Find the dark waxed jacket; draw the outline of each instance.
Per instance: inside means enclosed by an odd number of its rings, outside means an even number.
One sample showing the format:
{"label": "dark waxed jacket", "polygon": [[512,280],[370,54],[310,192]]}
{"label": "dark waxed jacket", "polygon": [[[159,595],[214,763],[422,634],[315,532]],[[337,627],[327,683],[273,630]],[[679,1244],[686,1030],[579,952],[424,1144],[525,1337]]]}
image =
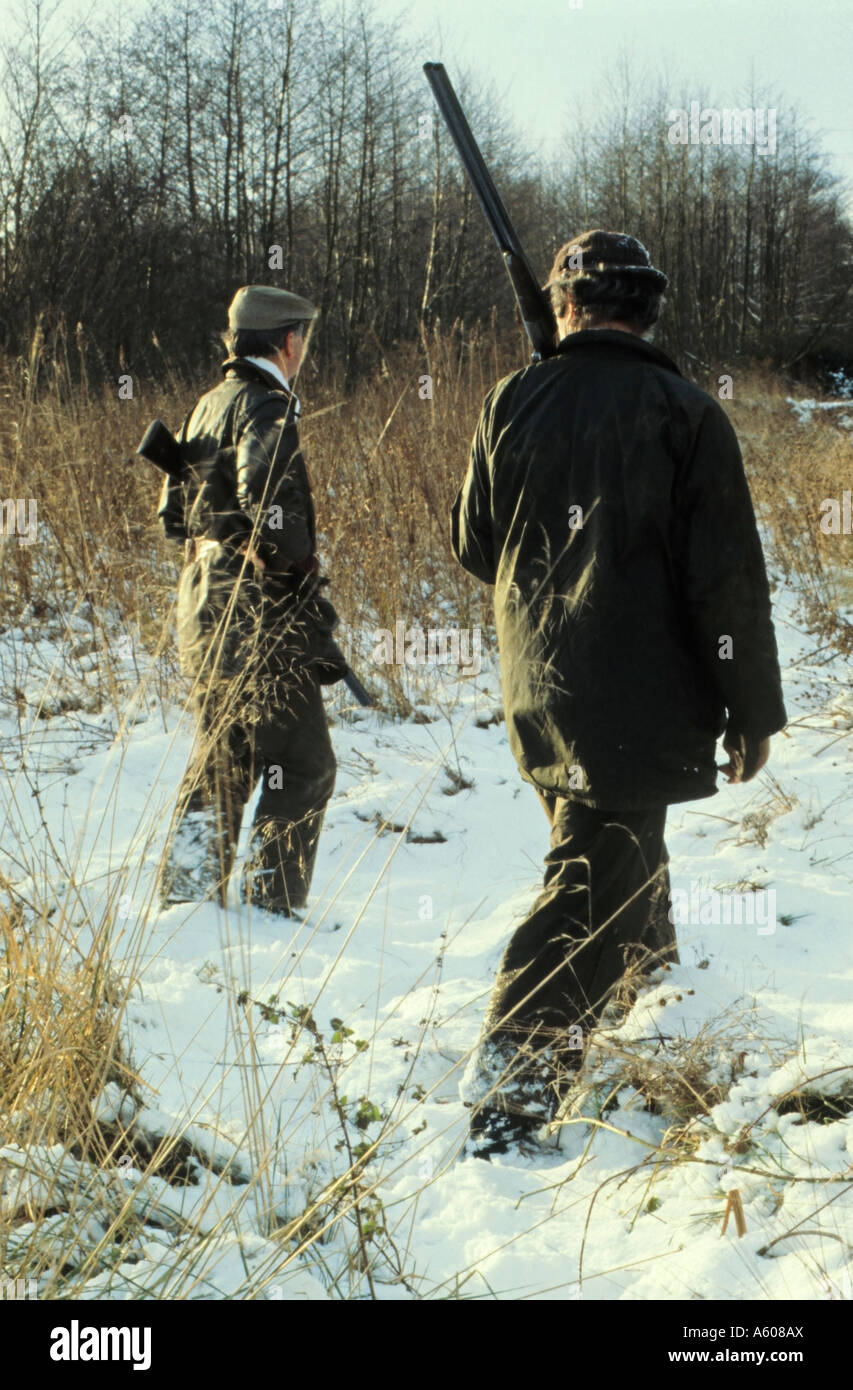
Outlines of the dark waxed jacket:
{"label": "dark waxed jacket", "polygon": [[313,552],[315,540],[314,508],[307,473],[298,442],[295,399],[272,374],[243,359],[232,358],[223,363],[224,380],[200,398],[181,430],[182,458],[189,471],[186,483],[165,480],[159,511],[165,534],[176,539],[212,537],[222,542],[242,542],[251,533],[256,517],[260,514],[256,548],[270,570],[283,573]]}
{"label": "dark waxed jacket", "polygon": [[[157,511],[166,537],[203,543],[186,560],[179,587],[177,621],[181,665],[186,674],[197,675],[214,669],[222,676],[244,675],[248,666],[259,676],[274,676],[307,664],[315,664],[322,680],[339,679],[346,666],[330,635],[336,621],[333,607],[317,593],[318,580],[312,572],[315,541],[315,514],[310,486],[298,439],[295,398],[274,375],[240,357],[223,363],[224,380],[201,397],[178,434],[185,474],[181,481],[166,478]],[[267,567],[261,575],[241,554],[240,548],[249,539]]]}
{"label": "dark waxed jacket", "polygon": [[509,741],[523,775],[541,789],[605,809],[656,807],[711,795],[716,789],[715,743],[725,729],[763,739],[786,724],[765,566],[737,438],[719,402],[684,379],[666,354],[636,335],[614,330],[585,330],[564,338],[555,356],[499,381],[485,400],[465,478],[452,514],[452,548],[465,569],[493,586]]}

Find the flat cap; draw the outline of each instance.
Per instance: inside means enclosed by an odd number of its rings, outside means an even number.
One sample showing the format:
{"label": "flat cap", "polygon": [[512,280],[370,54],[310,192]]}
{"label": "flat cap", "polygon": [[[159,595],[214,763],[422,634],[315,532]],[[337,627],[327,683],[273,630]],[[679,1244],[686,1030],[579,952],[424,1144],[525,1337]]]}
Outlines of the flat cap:
{"label": "flat cap", "polygon": [[319,310],[307,300],[289,291],[265,285],[247,285],[238,289],[229,307],[228,320],[230,329],[272,330],[292,322],[312,320],[318,316]]}

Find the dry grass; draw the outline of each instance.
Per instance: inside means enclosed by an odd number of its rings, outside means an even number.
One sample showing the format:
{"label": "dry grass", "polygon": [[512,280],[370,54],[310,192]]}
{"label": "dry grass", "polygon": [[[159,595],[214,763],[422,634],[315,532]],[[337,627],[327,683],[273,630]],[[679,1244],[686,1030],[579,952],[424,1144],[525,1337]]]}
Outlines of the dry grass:
{"label": "dry grass", "polygon": [[120,1030],[121,994],[111,981],[104,942],[77,962],[47,920],[36,921],[6,888],[6,901],[0,905],[0,1109],[4,1142],[73,1145],[85,1153],[97,1147],[91,1100],[111,1081],[130,1091],[135,1082],[124,1061]]}
{"label": "dry grass", "polygon": [[705,1116],[728,1095],[730,1088],[742,1073],[745,1055],[744,1040],[754,1031],[739,1010],[702,1025],[694,1034],[626,1041],[603,1033],[596,1033],[584,1070],[601,1094],[598,1105],[605,1113],[621,1090],[632,1089],[650,1113],[665,1117],[674,1133],[682,1134],[696,1117]]}
{"label": "dry grass", "polygon": [[851,484],[851,433],[820,412],[815,412],[807,429],[798,421],[786,397],[804,398],[805,391],[787,386],[767,371],[756,370],[736,378],[734,398],[728,408],[742,446],[757,514],[767,527],[771,543],[771,560],[786,583],[796,588],[801,601],[805,626],[818,640],[848,656],[853,652],[853,625],[841,610],[850,608],[853,570],[853,535],[832,535],[821,531],[821,503],[826,499],[840,499]]}

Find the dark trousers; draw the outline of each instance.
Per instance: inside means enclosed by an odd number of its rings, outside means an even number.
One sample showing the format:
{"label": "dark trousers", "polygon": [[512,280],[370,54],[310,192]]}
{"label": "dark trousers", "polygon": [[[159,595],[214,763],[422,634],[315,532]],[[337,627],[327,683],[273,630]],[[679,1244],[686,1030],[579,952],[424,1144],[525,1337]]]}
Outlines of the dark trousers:
{"label": "dark trousers", "polygon": [[[516,1057],[514,1087],[527,1109],[531,1094],[545,1077],[578,1065],[582,1043],[632,966],[647,970],[664,961],[678,962],[675,933],[669,918],[668,857],[664,841],[666,809],[619,811],[593,809],[565,798],[540,796],[552,827],[543,890],[507,945],[488,1008],[486,1049],[494,1058],[484,1073],[495,1077],[499,1059],[508,1075],[507,1059]],[[522,1053],[537,1058],[536,1087],[531,1083],[532,1069],[522,1061]]]}
{"label": "dark trousers", "polygon": [[334,787],[336,767],[319,684],[307,674],[301,680],[288,682],[277,699],[267,696],[260,711],[247,702],[245,684],[235,679],[212,682],[197,705],[199,721],[196,744],[179,791],[176,819],[161,877],[161,899],[164,904],[214,897],[224,904],[245,806],[262,778],[242,884],[243,898],[269,910],[286,914],[305,905],[310,887],[324,812]]}

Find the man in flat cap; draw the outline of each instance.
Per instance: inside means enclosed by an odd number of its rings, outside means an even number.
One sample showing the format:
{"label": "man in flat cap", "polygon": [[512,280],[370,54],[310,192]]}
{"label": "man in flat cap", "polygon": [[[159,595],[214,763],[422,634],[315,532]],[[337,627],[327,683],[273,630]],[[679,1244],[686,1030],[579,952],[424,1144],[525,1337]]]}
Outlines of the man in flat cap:
{"label": "man in flat cap", "polygon": [[555,355],[499,381],[485,401],[452,520],[453,551],[468,571],[493,587],[508,737],[522,776],[535,787],[552,828],[543,890],[506,948],[487,1013],[485,1038],[466,1075],[462,1093],[472,1106],[470,1151],[484,1157],[524,1142],[564,1104],[587,1037],[633,965],[639,972],[677,958],[664,839],[667,806],[716,793],[715,741],[723,735],[728,782],[748,782],[769,758],[769,737],[786,724],[766,572],[736,435],[719,403],[683,377],[669,357],[647,340],[668,282],[635,237],[596,230],[579,235],[559,252],[548,285],[560,338]]}
{"label": "man in flat cap", "polygon": [[312,495],[297,433],[299,403],[291,385],[304,356],[307,332],[318,312],[305,298],[277,288],[250,284],[238,290],[230,306],[223,380],[199,400],[180,431],[182,473],[165,482],[158,513],[166,536],[185,544],[185,560],[178,589],[178,642],[181,670],[193,680],[193,700],[199,719],[197,743],[179,793],[177,809],[160,877],[161,905],[212,898],[224,904],[245,805],[262,779],[241,886],[243,898],[271,912],[290,915],[306,905],[325,807],[333,791],[336,769],[320,687],[341,678],[348,668],[331,635],[336,619],[330,603],[320,592]]}

